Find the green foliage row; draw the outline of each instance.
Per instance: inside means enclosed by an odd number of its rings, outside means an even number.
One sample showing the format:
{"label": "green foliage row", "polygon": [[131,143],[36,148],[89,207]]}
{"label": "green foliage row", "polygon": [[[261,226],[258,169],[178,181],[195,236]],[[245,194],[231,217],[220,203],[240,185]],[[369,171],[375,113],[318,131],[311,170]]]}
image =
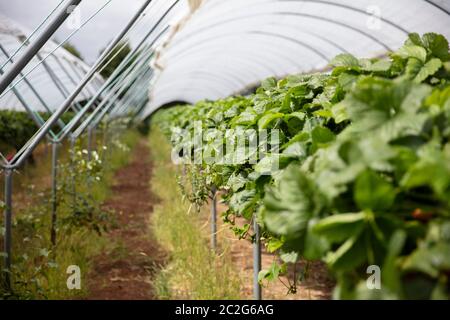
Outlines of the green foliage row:
{"label": "green foliage row", "polygon": [[[190,107],[178,107],[160,112],[154,120],[169,135],[175,126],[193,133],[199,120],[204,130],[228,131],[228,141],[213,134],[205,135],[201,150],[194,150],[189,135],[172,136],[174,145],[193,148],[189,158],[197,152],[235,158],[244,156],[244,163],[228,166],[220,162],[191,165],[190,169],[204,175],[204,185],[196,189],[217,187],[228,191],[225,200],[229,207],[224,219],[233,223],[235,215],[249,219],[249,225],[235,229],[240,238],[248,236],[250,221],[256,217],[263,228],[263,239],[269,251],[278,253],[284,263],[294,263],[300,259],[323,260],[337,279],[335,298],[383,298],[402,299],[450,297],[450,60],[448,41],[441,35],[430,33],[422,36],[413,33],[399,50],[382,59],[358,59],[349,54],[338,55],[331,63],[333,70],[328,73],[290,76],[279,81],[267,78],[253,96],[233,97],[213,102],[204,101]],[[279,129],[282,142],[279,151],[268,150],[265,157],[252,165],[249,154],[238,148],[234,154],[223,153],[225,143],[250,129]],[[366,287],[367,268],[373,264],[381,267],[382,289],[370,290]],[[261,280],[274,278],[287,267],[283,264],[260,273]]]}
{"label": "green foliage row", "polygon": [[[14,208],[12,235],[13,242],[12,255],[12,263],[10,271],[0,266],[0,299],[69,299],[85,297],[88,293],[86,279],[92,267],[92,258],[100,253],[113,248],[116,244],[102,235],[117,225],[113,212],[104,208],[103,203],[108,197],[115,172],[129,161],[129,150],[138,142],[139,136],[134,130],[123,134],[124,125],[120,123],[110,131],[108,147],[101,147],[98,151],[93,151],[89,161],[87,153],[81,146],[81,140],[74,150],[68,151],[65,146],[61,146],[61,160],[58,164],[56,239],[56,245],[52,244],[50,239],[52,202],[51,189],[47,187],[26,183],[27,188],[23,192],[29,195],[25,206]],[[66,285],[67,277],[66,268],[71,265],[79,266],[83,274],[82,290],[69,290]],[[3,278],[8,273],[12,280],[12,288],[6,287]],[[26,169],[38,171],[41,177],[43,167],[38,163],[37,167]],[[0,247],[3,246],[4,228],[0,228]],[[5,254],[0,248],[0,256],[4,258]],[[2,217],[0,217],[0,225],[3,225]]]}
{"label": "green foliage row", "polygon": [[[0,152],[6,152],[13,151],[10,149],[18,150],[33,136],[38,129],[38,127],[27,112],[11,110],[0,110]],[[73,113],[67,112],[62,117],[62,121],[67,123],[73,118]],[[39,113],[43,120],[48,119],[49,115],[48,113]]]}

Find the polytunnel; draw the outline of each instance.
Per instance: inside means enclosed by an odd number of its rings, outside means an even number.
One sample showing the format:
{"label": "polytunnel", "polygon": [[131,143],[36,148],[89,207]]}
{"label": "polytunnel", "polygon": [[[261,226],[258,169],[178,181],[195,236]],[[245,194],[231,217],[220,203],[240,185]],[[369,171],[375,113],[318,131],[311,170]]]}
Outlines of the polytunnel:
{"label": "polytunnel", "polygon": [[406,36],[410,33],[416,32],[420,34],[430,30],[448,36],[450,31],[450,4],[445,1],[363,1],[247,0],[215,1],[191,2],[191,11],[185,13],[183,20],[176,25],[171,35],[158,50],[157,59],[152,63],[157,71],[150,90],[151,102],[147,110],[148,114],[160,106],[173,101],[186,101],[192,103],[202,99],[213,99],[222,98],[256,85],[260,80],[270,76],[281,77],[293,73],[310,72],[324,69],[332,58],[340,53],[350,53],[356,56],[370,58],[384,55],[401,46]]}
{"label": "polytunnel", "polygon": [[[114,227],[124,228],[112,245],[131,238],[132,249],[115,247],[118,252],[133,251],[127,258],[138,264],[125,270],[131,273],[149,261],[133,260],[136,256],[149,258],[148,249],[138,246],[143,243],[155,249],[146,234],[138,239],[132,237],[148,223],[146,212],[135,213],[135,207],[154,212],[153,191],[167,203],[155,209],[161,223],[172,218],[173,212],[185,214],[209,204],[207,223],[165,230],[166,239],[179,240],[177,244],[170,243],[166,249],[195,247],[187,240],[198,239],[205,269],[186,258],[186,274],[215,271],[212,283],[229,284],[223,275],[233,268],[221,259],[228,254],[217,242],[230,240],[219,233],[217,219],[219,211],[239,239],[250,239],[250,252],[240,271],[249,271],[252,298],[261,300],[264,280],[293,274],[294,282],[283,286],[296,295],[298,282],[303,281],[311,262],[321,262],[335,273],[335,294],[345,296],[345,281],[351,278],[354,297],[366,297],[363,284],[368,271],[359,277],[356,272],[381,261],[392,286],[369,297],[405,297],[399,283],[408,282],[393,276],[400,266],[426,277],[417,287],[431,283],[426,297],[438,298],[450,291],[448,252],[450,173],[449,166],[450,55],[446,38],[450,40],[450,0],[135,0],[126,3],[118,0],[51,0],[52,8],[32,30],[0,14],[0,170],[4,178],[0,236],[2,264],[0,271],[0,298],[13,296],[14,286],[24,285],[17,275],[35,262],[45,262],[43,279],[28,281],[37,285],[51,283],[52,268],[56,269],[60,242],[74,252],[79,242],[88,246],[110,230],[102,224],[108,215],[115,215]],[[22,187],[15,196],[13,180],[28,184],[28,176],[16,178],[18,172],[30,170],[30,182],[38,169],[49,171],[41,183],[48,188],[39,194],[47,211],[16,216],[30,195]],[[105,46],[92,62],[84,61],[68,50],[76,37],[88,32]],[[33,258],[15,253],[35,240],[43,246]],[[107,15],[128,5],[131,12],[122,24]],[[144,276],[157,269],[153,264],[132,279],[155,285]],[[126,281],[115,273],[116,260],[105,264],[115,271],[107,276],[114,283]],[[90,258],[76,252],[69,258],[80,259],[85,268],[92,268]],[[114,210],[105,214],[105,200],[115,191]],[[50,158],[50,168],[34,163],[34,154]],[[209,223],[211,244],[205,247],[203,230]],[[27,235],[40,227],[46,228],[49,236]],[[272,261],[263,269],[263,244]],[[185,215],[176,217],[186,225],[197,218]],[[246,149],[256,145],[264,150],[248,154]],[[327,288],[327,298],[332,298],[330,283],[320,283]],[[98,256],[107,257],[109,248],[105,245]],[[152,178],[160,183],[150,191],[149,182]],[[181,237],[187,232],[199,232],[188,239]],[[164,270],[164,276],[168,276],[177,263]],[[161,290],[172,283],[162,278]],[[108,35],[102,25],[115,26]],[[153,176],[153,165],[164,173]],[[70,232],[89,227],[89,233]],[[39,212],[32,199],[28,207]],[[150,161],[146,148],[156,155]],[[220,197],[227,209],[217,206]],[[330,63],[338,55],[340,65]],[[238,139],[251,137],[240,146]],[[173,158],[161,159],[164,151]],[[442,239],[446,245],[432,247]],[[175,158],[194,162],[176,163]],[[178,226],[179,220],[164,225]],[[132,167],[131,174],[120,169]],[[38,189],[30,183],[30,193]],[[115,186],[117,176],[123,184]],[[230,154],[227,139],[232,140]],[[347,253],[354,249],[356,258]]]}
{"label": "polytunnel", "polygon": [[[31,62],[31,65],[37,63],[41,57],[46,56],[49,52],[54,51],[51,55],[46,62],[37,68],[36,72],[31,73],[26,82],[17,88],[24,100],[29,101],[33,106],[33,110],[47,112],[46,107],[54,111],[63,101],[68,91],[72,91],[80,80],[83,75],[88,71],[88,65],[84,62],[67,51],[63,48],[57,48],[57,43],[51,40],[41,50],[40,55],[35,57]],[[3,69],[7,69],[9,64],[15,59],[8,60],[26,38],[30,31],[4,16],[0,16],[0,64]],[[9,92],[2,100],[1,108],[6,109],[12,109],[21,110],[23,106],[13,92]],[[75,101],[79,102],[86,99],[94,93],[103,82],[101,76],[97,74],[94,81],[87,87],[83,91]],[[48,103],[42,103],[40,99],[48,98]],[[29,71],[30,67],[23,69],[22,73]],[[39,94],[39,99],[35,94],[37,91]]]}

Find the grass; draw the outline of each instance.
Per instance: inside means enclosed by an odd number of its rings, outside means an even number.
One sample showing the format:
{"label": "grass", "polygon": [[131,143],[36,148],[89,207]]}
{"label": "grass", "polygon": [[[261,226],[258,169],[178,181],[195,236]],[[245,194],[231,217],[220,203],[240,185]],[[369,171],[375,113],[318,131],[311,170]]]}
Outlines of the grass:
{"label": "grass", "polygon": [[233,267],[230,255],[227,250],[223,250],[217,254],[212,251],[209,246],[209,241],[203,228],[207,227],[208,211],[205,207],[200,213],[190,212],[188,202],[184,201],[177,182],[177,169],[172,163],[170,159],[171,150],[167,140],[158,129],[152,128],[150,135],[151,154],[154,168],[151,183],[153,192],[160,200],[155,207],[152,218],[152,230],[158,241],[170,255],[169,263],[160,270],[153,284],[160,299],[241,299],[240,280],[239,275]]}
{"label": "grass", "polygon": [[[32,197],[23,197],[27,202],[14,207],[13,238],[12,291],[6,290],[0,286],[0,298],[21,299],[65,299],[84,298],[88,293],[83,278],[90,272],[92,257],[106,250],[113,250],[115,245],[104,238],[98,228],[100,224],[111,226],[113,222],[108,212],[103,212],[101,204],[108,198],[115,171],[126,164],[129,159],[129,151],[139,139],[139,135],[133,131],[129,131],[118,140],[113,137],[110,149],[105,152],[105,161],[100,164],[102,169],[99,175],[102,180],[88,182],[82,171],[75,171],[76,190],[80,207],[70,207],[70,198],[68,186],[63,183],[58,186],[59,199],[57,237],[57,246],[52,246],[50,240],[50,191],[47,186],[38,189],[28,190],[18,185],[15,193],[33,193]],[[47,160],[37,163],[35,168],[24,168],[26,172],[17,181],[31,185],[38,178],[40,182],[44,176],[50,173]],[[68,290],[66,282],[69,276],[66,272],[67,268],[73,264],[81,268],[81,290]],[[62,148],[59,177],[59,181],[63,182],[70,174],[74,174],[67,165],[68,157],[66,148]],[[89,219],[79,220],[81,214],[86,214]],[[97,216],[101,217],[102,221],[97,221]],[[14,200],[22,198],[19,194]]]}

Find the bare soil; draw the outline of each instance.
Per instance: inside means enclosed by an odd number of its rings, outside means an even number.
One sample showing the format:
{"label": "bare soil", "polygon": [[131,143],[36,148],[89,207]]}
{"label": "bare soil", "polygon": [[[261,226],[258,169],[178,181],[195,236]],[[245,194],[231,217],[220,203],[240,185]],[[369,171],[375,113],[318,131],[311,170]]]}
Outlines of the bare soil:
{"label": "bare soil", "polygon": [[[310,262],[308,275],[305,280],[297,284],[297,292],[294,294],[288,292],[289,281],[293,280],[293,268],[291,268],[289,276],[282,276],[277,280],[265,284],[262,289],[262,298],[265,300],[326,300],[331,299],[334,285],[334,281],[330,276],[324,263],[318,261]],[[231,258],[237,270],[241,270],[241,274],[242,292],[243,298],[251,299],[253,294],[253,250],[252,243],[247,240],[238,240],[231,231],[228,225],[219,222],[218,233],[218,239],[226,239],[228,243],[231,243],[227,249],[231,253]],[[274,254],[268,253],[263,247],[262,254],[262,269],[268,269],[277,258]],[[300,261],[296,267],[297,272],[305,267],[305,261]],[[219,203],[218,208],[219,213],[226,211],[226,206]],[[246,221],[238,218],[236,222],[238,224],[243,225]]]}
{"label": "bare soil", "polygon": [[147,142],[143,137],[134,149],[131,162],[126,166],[116,172],[111,196],[104,204],[105,209],[115,212],[117,223],[117,228],[113,229],[106,235],[113,244],[113,249],[103,253],[93,259],[93,270],[89,275],[87,280],[89,291],[88,299],[95,300],[141,300],[156,299],[152,286],[152,280],[156,272],[164,262],[165,256],[152,236],[149,219],[156,199],[151,193],[149,185],[152,169]]}
{"label": "bare soil", "polygon": [[[113,230],[107,235],[115,245],[113,250],[104,253],[94,258],[94,268],[88,280],[90,294],[88,299],[110,300],[115,299],[128,300],[156,298],[152,286],[152,280],[159,269],[166,259],[165,255],[153,238],[149,227],[151,214],[154,205],[157,200],[150,190],[149,183],[151,179],[152,167],[150,160],[148,147],[144,138],[133,151],[133,157],[130,164],[119,170],[116,174],[111,196],[105,204],[105,208],[116,212],[118,223],[118,228]],[[285,286],[292,277],[281,276],[279,281],[272,282],[263,287],[263,299],[287,299],[291,300],[330,299],[334,283],[328,273],[324,264],[320,262],[313,262],[310,266],[310,270],[308,278],[298,285],[298,291],[294,294],[287,294],[288,290]],[[252,244],[246,240],[237,240],[227,226],[220,223],[218,235],[219,242],[226,238],[229,245],[227,249],[236,268],[240,272],[242,287],[242,299],[252,299]],[[262,269],[269,268],[276,256],[263,251],[262,258]],[[304,267],[305,262],[301,261],[297,266],[298,270]],[[223,205],[219,205],[219,213],[227,208]]]}

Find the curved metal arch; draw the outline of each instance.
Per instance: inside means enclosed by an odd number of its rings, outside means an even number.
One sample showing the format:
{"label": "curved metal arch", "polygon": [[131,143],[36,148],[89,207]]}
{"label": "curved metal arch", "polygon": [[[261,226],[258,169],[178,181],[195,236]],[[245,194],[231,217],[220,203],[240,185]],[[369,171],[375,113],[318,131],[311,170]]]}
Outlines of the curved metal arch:
{"label": "curved metal arch", "polygon": [[[256,82],[263,77],[273,75],[279,74],[275,71],[269,69],[267,70],[261,70],[267,75],[259,74],[253,74],[252,77],[244,76],[243,80],[239,79],[240,84],[236,86],[236,88],[229,87],[230,91],[233,92],[237,91],[240,88],[248,86],[250,82],[251,83]],[[184,83],[197,80],[197,78],[189,79],[189,77],[193,76],[197,72],[191,70],[181,71],[175,69],[173,72],[176,77],[176,80],[181,79],[179,80],[184,82]],[[156,91],[161,88],[168,86],[169,87],[172,85],[174,80],[171,80],[169,74],[166,79],[162,78],[158,80],[154,86],[155,90]],[[229,75],[228,79],[229,80],[225,79],[228,83],[230,78],[236,80],[238,75],[240,76],[242,72],[239,69],[227,74],[224,70],[219,70],[219,74],[223,76],[225,74]],[[216,73],[209,73],[208,76],[214,77],[217,81]],[[255,80],[248,81],[244,79],[253,78]],[[233,59],[242,59],[239,57],[233,57]],[[250,62],[249,60],[242,60],[246,63]],[[207,73],[207,71],[202,69],[201,71]],[[202,56],[197,59],[202,60]],[[219,67],[222,65],[215,64]],[[252,62],[256,60],[254,59],[250,61]],[[223,86],[227,88],[227,85]],[[164,76],[168,75],[166,73]],[[259,66],[259,64],[256,65]]]}
{"label": "curved metal arch", "polygon": [[[245,80],[240,77],[240,72],[239,68],[226,68],[229,70],[218,70],[218,73],[223,76],[226,76],[226,79],[222,79],[224,80],[237,86],[245,85]],[[175,77],[175,79],[180,78],[185,75],[194,72],[199,72],[208,73],[208,70],[200,68],[201,69],[191,70],[187,69],[183,70],[174,70],[173,75],[169,74],[163,76],[168,78],[166,79],[161,77],[157,83],[162,83],[166,82],[170,83],[174,80],[170,77]],[[222,67],[219,64],[215,64],[210,67]],[[256,74],[251,75],[256,78],[260,75]],[[195,79],[182,80],[184,81],[195,80]],[[209,72],[211,75],[216,73]],[[248,78],[245,75],[244,78]]]}
{"label": "curved metal arch", "polygon": [[[210,86],[209,89],[214,88],[217,92],[221,92],[221,89],[232,91],[234,90],[233,86],[227,82],[224,78],[220,77],[215,74],[210,74],[202,72],[190,72],[192,73],[187,73],[183,79],[178,79],[153,88],[155,93],[155,94],[163,92],[168,89],[172,90],[176,85],[180,88],[177,90],[183,90],[184,86],[191,85],[191,86],[195,83],[201,83],[201,81],[207,81]],[[188,79],[191,75],[192,79]],[[212,85],[220,83],[220,85]]]}
{"label": "curved metal arch", "polygon": [[[82,70],[71,61],[70,60],[65,58],[66,57],[61,57],[61,63],[65,62],[68,67],[72,70],[78,80],[76,81],[81,81],[83,78],[84,74]],[[90,81],[86,86],[86,90],[89,94],[92,97],[97,89],[94,85],[93,87],[93,83]]]}
{"label": "curved metal arch", "polygon": [[[231,68],[231,73],[222,69],[217,71],[222,75],[226,74],[228,79],[223,79],[230,82],[230,79],[239,81],[238,87],[247,85],[246,79],[250,78],[244,75],[242,79],[237,77],[242,75],[242,71],[236,63],[237,70],[236,68]],[[162,78],[158,79],[155,85],[155,87],[161,86],[165,84],[166,81],[169,85],[173,81],[170,74],[167,73],[162,76],[169,78],[168,79]],[[173,71],[175,78],[181,78],[180,76],[194,72],[196,72],[188,69],[176,70]],[[239,59],[246,64],[250,70],[246,72],[251,72],[252,66],[247,64],[254,61],[243,60],[239,57],[233,57],[234,60]],[[269,75],[271,74],[275,75],[277,73],[269,69],[266,70],[262,69],[261,71]],[[253,73],[255,74],[251,74],[251,78],[259,79],[265,75]],[[220,67],[223,65],[218,64],[213,64],[213,66]],[[207,70],[201,69],[199,70],[195,70],[198,71],[207,72]],[[260,66],[257,62],[256,67]],[[230,70],[229,66],[227,69]],[[186,79],[182,81],[187,81]],[[201,56],[199,59],[201,60]],[[214,73],[210,73],[211,75]]]}
{"label": "curved metal arch", "polygon": [[[370,13],[355,7],[345,4],[341,4],[324,0],[278,0],[274,1],[271,1],[263,3],[257,3],[256,5],[260,6],[261,4],[265,5],[266,4],[270,4],[276,2],[305,2],[317,4],[318,3],[326,5],[338,7],[346,9],[351,11],[360,13],[366,16],[370,16]],[[379,17],[380,20],[400,31],[406,35],[407,35],[411,32],[404,28],[394,22],[383,17]],[[442,10],[448,13],[445,9],[433,3],[428,0],[423,0],[436,6]],[[227,3],[234,1],[242,1],[240,0],[228,0]],[[223,2],[219,2],[218,5],[223,4]],[[247,7],[253,7],[253,3],[252,5]],[[218,8],[215,5],[214,8]]]}
{"label": "curved metal arch", "polygon": [[427,3],[437,8],[442,11],[448,15],[450,15],[450,11],[436,3],[432,2],[434,1],[427,0],[423,0]]}
{"label": "curved metal arch", "polygon": [[[62,72],[64,74],[65,74],[74,88],[76,88],[77,84],[78,84],[77,80],[74,79],[75,73],[72,71],[70,71],[64,66],[62,61],[60,61],[58,57],[54,54],[51,55],[51,56],[58,66]],[[85,99],[88,99],[90,94],[87,90],[87,87],[86,87],[79,93],[84,96]]]}
{"label": "curved metal arch", "polygon": [[[38,72],[35,74],[30,74],[35,79],[30,79],[29,75],[28,77],[27,77],[29,81],[40,79],[39,83],[41,87],[39,88],[35,88],[38,93],[44,98],[44,96],[49,96],[48,93],[52,93],[52,97],[55,95],[53,95],[56,91],[54,83],[50,75],[46,72]],[[20,86],[17,88],[23,96],[34,96],[34,94],[29,86],[18,84]],[[14,99],[14,94],[8,99]],[[54,107],[50,104],[48,104],[49,107]],[[54,108],[50,111],[54,113]],[[43,90],[44,92],[38,92]],[[63,97],[61,93],[61,97]]]}
{"label": "curved metal arch", "polygon": [[[242,64],[247,68],[251,69],[255,69],[262,72],[266,72],[275,74],[278,72],[274,69],[272,69],[271,65],[267,64],[267,60],[262,60],[265,58],[270,58],[267,56],[253,56],[251,60],[244,57],[231,55],[226,58],[231,59],[238,61]],[[169,66],[164,70],[171,70],[178,66],[185,68],[189,68],[188,63],[192,60],[196,61],[197,58],[207,59],[212,57],[208,56],[199,55],[195,56],[189,56],[189,60],[185,59],[180,59],[174,62],[170,61],[168,62]],[[218,53],[227,53],[227,51],[221,51],[217,49],[213,48],[213,50],[217,50]],[[240,50],[239,52],[250,52],[252,51],[246,50]],[[212,51],[211,53],[215,53],[216,51]],[[256,73],[252,74],[256,76]],[[211,52],[204,52],[209,53]],[[214,57],[211,58],[214,59]]]}
{"label": "curved metal arch", "polygon": [[[272,69],[269,65],[266,65],[267,62],[272,60],[274,58],[266,55],[262,57],[259,53],[258,57],[260,56],[265,60],[260,62],[259,61],[255,68],[266,69],[261,71],[266,72],[267,70],[269,74],[277,74],[277,71]],[[249,48],[244,50],[242,47],[232,52],[246,53],[253,54],[252,59],[244,59],[239,56],[232,56],[234,59],[238,58],[247,63],[254,61],[256,56],[253,51]],[[181,59],[181,58],[175,61],[169,61],[169,66],[167,70],[169,70],[169,68],[174,69],[178,64],[182,65],[190,62],[190,60],[186,61],[186,59]],[[207,46],[210,51],[206,51],[202,48],[198,48],[201,52],[209,55],[213,54],[217,51],[221,53],[223,52],[213,46]],[[289,58],[284,59],[292,65],[299,68],[303,67],[289,57]],[[205,56],[201,55],[196,55],[195,52],[192,52],[193,55],[188,58],[193,59],[201,59],[199,58],[205,59]],[[276,56],[280,56],[280,53],[271,49],[270,53]],[[267,50],[263,53],[270,51]],[[285,56],[282,57],[285,58]]]}
{"label": "curved metal arch", "polygon": [[[206,52],[211,49],[216,50],[221,50],[211,44],[214,41],[221,41],[223,38],[214,38],[216,39],[211,39],[211,41],[198,46],[192,47],[192,49],[187,51],[183,51],[180,55],[173,55],[167,54],[167,60],[172,64],[179,62],[181,59],[191,55],[195,55],[200,52],[201,53]],[[263,37],[260,39],[256,39],[261,42],[261,45],[257,47],[261,49],[264,45],[264,52],[272,52],[278,56],[282,55],[284,60],[289,61],[290,64],[300,68],[303,66],[299,64],[298,65],[298,61],[293,60],[291,56],[284,54],[284,50],[279,51],[275,51],[272,43],[266,42],[261,41],[267,39]],[[291,48],[286,47],[285,46],[286,50],[292,50],[292,46]],[[254,47],[251,53],[251,55],[254,55]],[[172,62],[171,59],[176,59],[176,62]],[[248,36],[252,34],[246,34]],[[242,47],[238,48],[241,49]]]}
{"label": "curved metal arch", "polygon": [[[190,82],[186,85],[187,82],[182,79],[176,79],[178,80],[158,87],[159,86],[155,87],[153,93],[156,97],[157,94],[160,97],[168,98],[173,100],[176,98],[171,98],[172,93],[175,92],[174,96],[181,95],[189,89],[195,89],[196,93],[200,89],[205,88],[204,81],[209,84],[212,78],[218,78],[213,74],[206,74],[200,75],[196,72],[186,74],[187,78],[191,75],[196,77],[194,82]],[[234,88],[230,87],[225,89],[229,92],[221,92],[219,89],[215,88],[218,96],[222,97],[237,93],[240,88]],[[250,86],[255,82],[248,82],[242,87],[244,88]],[[205,92],[205,93],[201,95],[206,95],[209,93]],[[168,91],[168,95],[164,93]]]}
{"label": "curved metal arch", "polygon": [[[358,8],[356,8],[346,4],[342,4],[328,1],[324,0],[277,0],[275,1],[282,2],[303,2],[312,3],[316,4],[316,3],[343,8],[356,12],[363,14],[369,17],[372,16],[367,12]],[[376,17],[380,20],[397,29],[407,35],[411,32],[392,21],[388,20],[381,16],[380,17]]]}
{"label": "curved metal arch", "polygon": [[[301,33],[304,33],[314,38],[317,38],[325,42],[329,45],[336,48],[337,49],[341,52],[345,53],[349,52],[343,47],[335,42],[315,33],[301,31]],[[284,27],[295,28],[290,24],[284,23],[284,21],[280,20],[280,22],[277,22],[276,26],[280,26]],[[188,46],[191,47],[196,46],[196,44]],[[181,49],[176,50],[179,51],[186,52]],[[217,34],[216,36],[215,34],[214,38],[218,38]],[[242,34],[237,31],[236,34]],[[208,41],[212,38],[209,38],[205,41]],[[179,43],[175,44],[178,46]],[[230,34],[227,35],[231,35],[231,32]],[[250,32],[250,31],[251,30],[247,31]],[[200,42],[203,43],[203,41]]]}
{"label": "curved metal arch", "polygon": [[228,70],[232,72],[221,70],[218,72],[212,73],[207,70],[203,69],[197,69],[195,70],[191,70],[177,71],[172,75],[166,75],[167,79],[163,78],[159,80],[155,87],[157,86],[162,87],[166,83],[171,84],[174,80],[171,78],[180,78],[184,77],[182,81],[188,82],[195,81],[195,78],[187,78],[188,76],[192,76],[195,74],[193,73],[215,75],[219,72],[222,77],[223,82],[220,84],[227,86],[230,84],[238,87],[246,84],[241,78],[236,76],[236,71],[232,70]]}
{"label": "curved metal arch", "polygon": [[[203,90],[210,90],[208,91],[213,92],[219,96],[223,96],[227,94],[223,92],[214,87],[209,87],[210,81],[205,79],[206,82],[202,87],[198,88],[200,87],[190,86],[192,85],[188,84],[185,86],[181,86],[177,85],[180,91],[176,93],[179,95],[187,90],[191,90],[196,92],[200,92]],[[172,90],[177,87],[174,86],[172,87],[167,87],[162,89],[158,92],[156,91],[152,94],[156,95],[157,94],[159,95],[159,99],[164,96],[164,92],[169,91],[167,90]],[[207,92],[203,93],[202,94],[202,95],[206,95],[209,93]],[[171,99],[169,94],[168,93],[167,98]]]}
{"label": "curved metal arch", "polygon": [[[327,64],[329,62],[329,58],[327,57],[321,52],[314,48],[313,48],[299,40],[286,36],[268,32],[264,31],[247,31],[249,32],[244,32],[240,34],[246,34],[250,35],[253,34],[257,34],[265,36],[273,37],[294,43],[297,45],[307,49],[324,60],[325,60]],[[217,39],[217,37],[212,37],[205,40],[203,40],[202,43],[205,43],[205,41],[211,41]],[[233,33],[228,36],[234,36],[235,34]],[[194,45],[190,47],[195,49],[195,45]],[[184,52],[187,52],[191,50],[188,50]]]}
{"label": "curved metal arch", "polygon": [[[39,66],[36,70],[38,70],[37,72],[33,72],[27,77],[30,81],[30,78],[34,78],[34,80],[38,80],[37,79],[41,80],[40,83],[43,87],[53,88],[53,81],[45,68],[42,66],[43,70],[39,71]],[[32,90],[27,86],[25,84],[24,88],[20,89],[21,93],[25,95],[29,94]],[[68,79],[65,79],[64,85],[68,83]],[[60,80],[63,81],[65,77],[60,77]],[[13,38],[17,40],[16,42],[21,43],[15,38]],[[1,55],[4,56],[3,52]],[[6,64],[9,65],[10,63]],[[50,90],[53,91],[53,89]]]}
{"label": "curved metal arch", "polygon": [[296,16],[318,20],[324,21],[332,24],[339,25],[344,28],[352,30],[372,40],[376,43],[381,46],[386,50],[391,51],[391,48],[380,40],[370,34],[363,31],[355,27],[343,22],[311,14],[307,14],[295,12],[277,11],[279,12],[267,13],[258,13],[247,16],[236,17],[221,21],[205,27],[200,28],[200,30],[194,30],[190,33],[184,36],[178,40],[177,45],[184,42],[193,36],[197,35],[199,33],[207,31],[213,27],[220,26],[240,20],[247,19],[250,17],[280,15],[284,16],[288,15],[292,16]]}

